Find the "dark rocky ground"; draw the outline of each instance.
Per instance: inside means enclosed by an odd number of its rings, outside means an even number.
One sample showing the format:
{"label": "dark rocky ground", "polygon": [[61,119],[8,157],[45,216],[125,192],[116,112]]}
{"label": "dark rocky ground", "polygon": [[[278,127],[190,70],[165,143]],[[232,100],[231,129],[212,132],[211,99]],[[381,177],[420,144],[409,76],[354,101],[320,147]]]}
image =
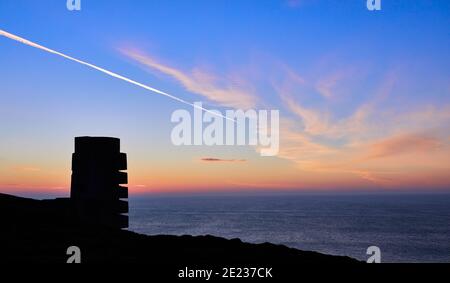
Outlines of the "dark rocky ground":
{"label": "dark rocky ground", "polygon": [[81,250],[82,263],[148,263],[174,265],[199,264],[258,264],[269,265],[273,264],[326,263],[358,263],[354,259],[347,257],[326,255],[315,252],[303,251],[269,243],[257,244],[245,243],[238,239],[227,239],[211,236],[181,236],[159,235],[151,236],[139,234],[129,231],[90,226],[79,223],[70,216],[70,203],[67,199],[45,200],[39,201],[0,194],[1,233],[0,238],[1,261],[8,262],[65,263],[68,257],[65,252],[69,246],[78,246]]}

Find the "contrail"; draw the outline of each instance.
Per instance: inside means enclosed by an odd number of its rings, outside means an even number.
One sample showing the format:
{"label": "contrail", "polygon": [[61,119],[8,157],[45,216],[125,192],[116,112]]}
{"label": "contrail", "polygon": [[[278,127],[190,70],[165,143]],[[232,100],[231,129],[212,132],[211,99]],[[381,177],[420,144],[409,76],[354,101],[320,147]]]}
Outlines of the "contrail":
{"label": "contrail", "polygon": [[43,46],[36,43],[23,38],[0,29],[0,35],[24,44],[62,57],[81,64],[89,67],[113,77],[117,78],[140,87],[145,89],[165,96],[182,103],[204,111],[219,117],[233,121],[235,120],[215,112],[204,108],[200,106],[177,97],[165,92],[146,85],[133,80],[113,72],[84,61],[80,60],[57,51]]}

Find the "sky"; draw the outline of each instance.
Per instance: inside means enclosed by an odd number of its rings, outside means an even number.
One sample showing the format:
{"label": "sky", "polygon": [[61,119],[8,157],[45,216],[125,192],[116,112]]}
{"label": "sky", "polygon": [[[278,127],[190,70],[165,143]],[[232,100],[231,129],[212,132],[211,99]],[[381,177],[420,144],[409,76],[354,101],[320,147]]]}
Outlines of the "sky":
{"label": "sky", "polygon": [[202,102],[206,108],[222,111],[234,109],[280,110],[280,148],[277,156],[263,157],[255,146],[174,146],[170,137],[175,124],[171,122],[171,114],[178,109],[194,110],[188,106],[46,52],[0,36],[0,191],[10,193],[32,192],[65,195],[70,189],[71,160],[75,136],[112,136],[121,138],[122,151],[128,154],[129,189],[131,194],[160,193],[303,191],[402,191],[407,190],[442,191],[450,188],[450,1],[382,0],[381,11],[368,11],[365,0],[195,1],[81,1],[81,11],[68,11],[65,0],[32,1],[18,0],[1,0],[0,5],[0,29],[102,67],[190,102]]}

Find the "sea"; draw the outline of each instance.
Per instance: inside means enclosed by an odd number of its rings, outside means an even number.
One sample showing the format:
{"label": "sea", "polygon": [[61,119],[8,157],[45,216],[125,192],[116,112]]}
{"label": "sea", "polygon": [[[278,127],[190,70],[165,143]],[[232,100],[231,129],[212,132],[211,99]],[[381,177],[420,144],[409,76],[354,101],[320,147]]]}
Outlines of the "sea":
{"label": "sea", "polygon": [[304,250],[315,251],[327,254],[348,256],[364,261],[368,259],[367,248],[374,245],[380,249],[381,262],[450,262],[450,194],[295,194],[293,195],[258,195],[194,196],[162,196],[130,197],[129,230],[151,235],[161,234],[180,235],[212,235],[230,239],[239,238],[243,241],[253,243],[270,242]]}

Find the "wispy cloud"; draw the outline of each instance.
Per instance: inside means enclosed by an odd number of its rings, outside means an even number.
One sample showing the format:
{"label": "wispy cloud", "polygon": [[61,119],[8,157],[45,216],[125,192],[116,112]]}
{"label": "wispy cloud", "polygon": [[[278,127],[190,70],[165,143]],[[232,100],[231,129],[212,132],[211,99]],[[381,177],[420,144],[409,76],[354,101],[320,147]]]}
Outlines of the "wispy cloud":
{"label": "wispy cloud", "polygon": [[121,53],[147,67],[154,69],[175,79],[185,87],[189,91],[200,95],[211,101],[219,104],[223,106],[227,106],[237,108],[247,109],[255,107],[257,101],[255,96],[251,94],[251,90],[245,88],[240,80],[236,79],[231,75],[227,78],[223,79],[219,79],[218,76],[200,68],[195,68],[188,72],[176,68],[162,63],[157,60],[153,57],[147,54],[130,49],[121,49]]}
{"label": "wispy cloud", "polygon": [[[304,96],[303,92],[299,94],[295,85],[299,84],[298,79],[293,80],[294,76],[291,71],[285,76],[285,80],[282,84],[273,81],[272,85],[285,107],[299,119],[303,126],[303,131],[307,134],[315,136],[321,136],[329,138],[350,138],[354,136],[361,136],[372,131],[372,126],[369,120],[376,114],[381,114],[374,112],[379,103],[386,99],[392,91],[394,85],[397,79],[394,72],[389,72],[381,83],[381,85],[370,100],[365,102],[360,105],[348,116],[339,118],[335,118],[332,112],[328,110],[324,110],[305,106],[298,100]],[[304,85],[309,83],[305,82],[300,84]]]}
{"label": "wispy cloud", "polygon": [[[403,182],[408,182],[407,176],[417,167],[436,168],[443,170],[448,164],[442,162],[436,167],[433,158],[440,158],[449,152],[449,136],[435,135],[436,129],[448,131],[450,120],[450,106],[418,105],[415,109],[406,108],[399,112],[396,89],[401,83],[400,71],[393,67],[383,75],[378,75],[378,85],[371,83],[368,89],[357,87],[370,74],[365,66],[347,66],[337,64],[337,68],[330,72],[321,66],[310,73],[299,73],[286,64],[275,60],[257,60],[264,68],[252,65],[250,69],[256,70],[252,77],[241,79],[251,85],[247,89],[230,77],[218,79],[215,74],[200,68],[195,68],[187,72],[162,63],[151,56],[135,51],[123,50],[125,55],[150,68],[175,79],[187,89],[221,105],[243,108],[263,105],[269,108],[275,105],[283,107],[280,128],[280,148],[278,157],[290,161],[302,173],[312,174],[318,178],[343,180],[357,184],[369,184],[379,186],[395,186]],[[207,163],[224,163],[247,162],[243,159],[226,159],[211,157],[205,157],[198,160]],[[269,86],[263,90],[276,95],[272,97],[250,91],[260,82],[265,82]],[[343,102],[350,100],[356,95],[357,99],[345,107],[346,112],[341,112]],[[416,174],[421,175],[420,180],[425,180],[431,173]],[[365,93],[356,93],[354,89],[362,89]],[[446,177],[438,176],[444,183]],[[293,187],[299,184],[291,181]],[[271,71],[261,73],[261,69]],[[414,158],[419,153],[419,158]]]}
{"label": "wispy cloud", "polygon": [[439,149],[440,146],[442,146],[442,142],[438,138],[433,136],[429,134],[403,134],[388,138],[370,145],[368,154],[367,159],[378,158],[402,154],[409,153],[418,153],[420,152],[425,153]]}
{"label": "wispy cloud", "polygon": [[[295,163],[300,170],[314,172],[318,172],[324,176],[329,176],[335,174],[350,174],[378,186],[390,186],[396,184],[404,175],[407,170],[404,162],[409,162],[407,166],[433,166],[430,160],[440,155],[446,155],[448,151],[448,141],[433,133],[436,128],[447,132],[450,121],[448,106],[437,107],[433,106],[424,106],[417,109],[411,109],[407,112],[398,112],[396,106],[389,103],[398,80],[398,76],[395,70],[387,73],[371,95],[366,95],[367,99],[357,106],[351,114],[345,117],[336,118],[330,107],[321,108],[304,105],[301,101],[309,97],[296,86],[306,86],[311,83],[306,80],[298,81],[291,78],[300,76],[293,76],[291,72],[284,77],[285,81],[273,83],[273,87],[279,96],[286,109],[295,116],[284,119],[281,128],[281,141],[279,157],[289,160]],[[339,79],[344,78],[344,74],[331,79],[330,87]],[[326,100],[334,95],[330,89],[328,94],[321,93]],[[383,158],[390,158],[390,165],[383,164]],[[421,154],[419,158],[413,159],[417,154]],[[443,162],[441,166],[447,166]],[[323,103],[318,106],[323,107]]]}
{"label": "wispy cloud", "polygon": [[314,135],[318,135],[323,134],[329,131],[329,117],[328,113],[323,113],[319,111],[307,108],[296,102],[292,96],[286,93],[282,92],[283,90],[279,89],[279,94],[282,101],[289,110],[301,119],[301,123],[303,124],[305,132]]}
{"label": "wispy cloud", "polygon": [[331,98],[335,96],[337,88],[347,80],[353,77],[355,73],[355,68],[346,68],[344,69],[340,69],[336,70],[330,74],[320,78],[316,84],[316,88],[319,93],[326,98]]}

